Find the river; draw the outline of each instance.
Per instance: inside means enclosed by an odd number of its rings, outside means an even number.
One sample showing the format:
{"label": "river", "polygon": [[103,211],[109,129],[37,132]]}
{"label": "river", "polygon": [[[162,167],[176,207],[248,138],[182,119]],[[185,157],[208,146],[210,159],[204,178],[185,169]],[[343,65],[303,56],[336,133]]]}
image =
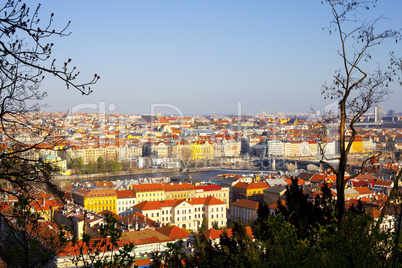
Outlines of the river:
{"label": "river", "polygon": [[[206,181],[210,178],[216,177],[221,174],[260,174],[262,170],[258,169],[225,169],[201,168],[199,169],[190,169],[190,171],[186,171],[182,172],[178,171],[171,171],[156,170],[148,172],[143,173],[131,174],[117,175],[90,177],[84,175],[78,178],[71,177],[67,176],[66,177],[62,176],[57,179],[57,183],[62,187],[66,186],[72,182],[78,181],[82,182],[89,181],[105,181],[128,180],[142,178],[151,178],[170,177],[172,181],[189,181],[190,178],[193,183],[197,182]],[[306,170],[307,164],[311,164],[311,161],[298,161],[298,167]],[[277,167],[286,166],[282,163],[294,163],[294,161],[290,161],[286,160],[286,162],[277,162]],[[275,172],[268,169],[264,169],[264,174]],[[279,168],[283,170],[283,168]]]}

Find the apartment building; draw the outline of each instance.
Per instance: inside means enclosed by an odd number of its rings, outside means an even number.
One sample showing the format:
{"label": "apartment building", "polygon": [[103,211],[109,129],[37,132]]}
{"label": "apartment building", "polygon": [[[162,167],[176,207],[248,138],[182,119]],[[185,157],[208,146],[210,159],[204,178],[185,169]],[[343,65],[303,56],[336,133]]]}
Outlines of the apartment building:
{"label": "apartment building", "polygon": [[232,203],[240,199],[246,199],[255,201],[260,202],[264,201],[264,197],[263,190],[269,188],[270,186],[265,182],[253,182],[249,183],[243,182],[239,182],[232,186],[231,191],[231,198],[230,203]]}
{"label": "apartment building", "polygon": [[107,210],[117,213],[116,206],[117,208],[117,195],[115,190],[111,188],[107,188],[91,189],[82,188],[73,192],[71,196],[75,203],[79,205],[88,211],[98,213],[102,211]]}
{"label": "apartment building", "polygon": [[193,185],[188,183],[184,183],[174,184],[173,183],[169,184],[163,185],[165,193],[165,200],[184,199],[188,200],[188,199],[196,197],[196,191]]}
{"label": "apartment building", "polygon": [[207,220],[208,228],[211,228],[213,223],[217,222],[219,226],[225,226],[227,221],[226,216],[226,204],[216,198],[210,196],[203,198],[194,198],[187,201],[182,199],[158,201],[144,201],[134,206],[134,210],[164,225],[169,224],[175,225],[181,228],[185,228],[190,230],[197,231],[201,226],[204,217]]}
{"label": "apartment building", "polygon": [[138,204],[144,201],[157,201],[164,200],[165,198],[165,189],[163,185],[159,183],[154,183],[152,184],[147,184],[131,185],[131,188],[134,192],[136,196],[137,205]]}
{"label": "apartment building", "polygon": [[132,208],[136,203],[136,196],[133,190],[116,190],[117,198],[117,212],[120,216],[124,217],[134,212]]}
{"label": "apartment building", "polygon": [[230,215],[232,222],[238,220],[242,222],[243,224],[248,225],[252,224],[258,217],[258,213],[257,212],[259,205],[259,203],[255,201],[243,199],[240,199],[240,200],[233,202],[230,207]]}
{"label": "apartment building", "polygon": [[195,192],[195,198],[201,198],[211,196],[216,198],[226,203],[227,208],[229,208],[229,187],[223,187],[219,185],[202,185],[200,186],[194,186]]}

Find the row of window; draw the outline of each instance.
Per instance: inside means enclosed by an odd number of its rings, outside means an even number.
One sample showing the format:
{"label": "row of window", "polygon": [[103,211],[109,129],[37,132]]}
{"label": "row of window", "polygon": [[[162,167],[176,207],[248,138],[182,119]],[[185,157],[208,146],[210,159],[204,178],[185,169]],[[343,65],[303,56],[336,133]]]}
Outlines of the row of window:
{"label": "row of window", "polygon": [[114,203],[112,204],[116,203],[116,200],[99,200],[99,203],[98,201],[92,202],[93,201],[89,202],[90,201],[86,202],[86,205],[96,205],[100,204],[98,205],[105,204],[110,204]]}
{"label": "row of window", "polygon": [[153,194],[151,193],[147,194],[149,193],[144,193],[142,194],[137,194],[139,198],[140,197],[146,197],[150,196],[148,197],[155,196],[163,196],[163,193],[153,193]]}
{"label": "row of window", "polygon": [[118,210],[119,212],[124,211],[131,210],[132,212],[133,208],[131,207],[119,207]]}
{"label": "row of window", "polygon": [[118,201],[118,205],[124,205],[124,202],[125,202],[126,206],[128,204],[132,205],[131,204],[135,205],[135,200],[126,200],[126,201]]}
{"label": "row of window", "polygon": [[113,210],[115,210],[115,206],[112,207],[111,205],[110,207],[108,206],[106,207],[101,207],[97,208],[97,207],[89,209],[91,212],[101,212],[105,210],[115,211]]}
{"label": "row of window", "polygon": [[[224,210],[224,209],[222,206],[220,211],[225,211]],[[214,208],[211,208],[211,212],[214,212]],[[219,210],[219,208],[216,208],[216,212],[218,212]]]}
{"label": "row of window", "polygon": [[[214,218],[214,214],[211,214],[211,219],[213,219]],[[216,218],[219,218],[219,214],[216,214],[215,217]],[[224,217],[222,213],[221,216],[222,219]]]}

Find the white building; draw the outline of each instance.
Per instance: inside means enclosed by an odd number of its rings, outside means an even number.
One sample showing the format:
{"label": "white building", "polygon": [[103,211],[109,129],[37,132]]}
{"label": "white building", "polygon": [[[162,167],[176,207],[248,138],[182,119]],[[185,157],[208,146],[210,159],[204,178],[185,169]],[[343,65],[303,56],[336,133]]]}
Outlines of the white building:
{"label": "white building", "polygon": [[142,154],[142,147],[138,146],[123,146],[125,147],[120,147],[116,150],[118,150],[118,159],[116,159],[120,162],[127,161],[132,161],[141,156]]}
{"label": "white building", "polygon": [[136,196],[133,190],[116,190],[117,198],[117,212],[120,216],[124,217],[134,212],[132,206],[136,205]]}
{"label": "white building", "polygon": [[243,199],[239,199],[238,201],[231,203],[230,210],[230,216],[232,220],[232,222],[238,220],[242,222],[243,224],[248,225],[252,224],[258,217],[258,213],[257,212],[259,204],[258,202],[250,200]]}
{"label": "white building", "polygon": [[284,153],[284,147],[283,143],[279,140],[272,140],[268,141],[268,154],[269,156],[273,156],[282,157]]}
{"label": "white building", "polygon": [[291,145],[293,145],[289,142],[285,142],[284,144],[283,142],[284,150],[284,157],[290,157],[291,155]]}
{"label": "white building", "polygon": [[323,143],[319,145],[319,153],[321,154],[323,152],[325,156],[335,155],[336,153],[336,142],[334,141],[331,142]]}
{"label": "white building", "polygon": [[158,201],[145,201],[133,206],[134,210],[139,212],[155,221],[159,222],[162,224],[173,224],[181,228],[185,228],[190,230],[197,231],[201,226],[204,217],[205,219],[206,217],[208,228],[211,228],[213,223],[217,222],[219,226],[226,226],[227,221],[226,216],[226,203],[223,202],[211,196],[203,198],[196,198],[186,201],[181,199]]}

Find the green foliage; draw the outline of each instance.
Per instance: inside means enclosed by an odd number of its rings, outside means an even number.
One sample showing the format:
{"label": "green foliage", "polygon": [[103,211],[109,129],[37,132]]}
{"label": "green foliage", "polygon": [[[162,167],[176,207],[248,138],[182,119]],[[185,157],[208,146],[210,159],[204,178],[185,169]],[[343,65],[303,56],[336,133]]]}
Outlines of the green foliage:
{"label": "green foliage", "polygon": [[[104,173],[109,172],[114,173],[122,171],[123,167],[123,164],[117,161],[113,160],[108,160],[105,162],[103,158],[99,156],[96,163],[92,162],[91,162],[86,165],[83,164],[82,159],[80,161],[80,158],[74,159],[72,161],[69,165],[70,168],[73,168],[76,173],[81,174],[85,172],[88,174]],[[125,167],[127,170],[127,162],[125,162]]]}
{"label": "green foliage", "polygon": [[177,243],[168,243],[167,245],[167,249],[165,253],[156,252],[152,254],[152,257],[153,261],[150,267],[152,268],[161,267],[168,267],[175,268],[186,267],[185,264],[189,262],[189,258],[187,257],[185,253],[182,249],[182,240],[178,240],[180,241],[176,244]]}
{"label": "green foliage", "polygon": [[122,164],[116,161],[112,160],[106,162],[107,171],[110,172],[114,173],[119,172],[122,170]]}
{"label": "green foliage", "polygon": [[292,179],[292,183],[286,187],[286,205],[284,205],[278,201],[278,207],[280,212],[284,219],[296,227],[299,238],[306,238],[310,236],[310,231],[318,225],[325,225],[330,229],[331,223],[335,222],[335,204],[333,203],[331,191],[325,182],[321,190],[322,195],[317,195],[312,203],[303,192],[302,188],[297,185],[298,179]]}
{"label": "green foliage", "polygon": [[204,216],[199,232],[201,233],[207,230],[208,230],[207,221],[207,220]]}
{"label": "green foliage", "polygon": [[194,256],[188,259],[187,262],[192,267],[257,267],[262,264],[261,262],[262,252],[259,248],[258,243],[254,242],[247,233],[244,226],[240,222],[235,222],[233,225],[231,238],[225,231],[220,238],[220,244],[212,244],[212,242],[207,240],[203,234],[199,235],[195,242],[194,249]]}
{"label": "green foliage", "polygon": [[101,157],[100,156],[97,160],[97,164],[98,172],[102,173],[106,173],[107,171],[107,167],[105,162],[103,158]]}
{"label": "green foliage", "polygon": [[83,168],[84,170],[84,165],[82,157],[78,157],[78,158],[71,159],[70,163],[68,164],[68,168],[71,169],[73,169],[75,173],[80,174],[82,174]]}
{"label": "green foliage", "polygon": [[[281,214],[271,215],[267,204],[261,203],[258,210],[258,217],[252,227],[254,239],[247,235],[245,227],[240,222],[233,222],[231,237],[225,231],[220,238],[220,243],[215,243],[206,239],[201,232],[195,240],[194,249],[194,254],[190,256],[183,255],[179,248],[169,249],[165,255],[157,255],[152,267],[164,267],[169,260],[172,264],[178,265],[178,257],[189,267],[401,267],[401,241],[396,243],[395,239],[402,240],[397,236],[397,232],[376,229],[373,218],[359,205],[355,208],[350,209],[345,216],[342,229],[337,227],[335,208],[330,191],[326,185],[323,186],[321,195],[310,201],[303,194],[297,184],[293,183],[287,190],[288,205],[284,211],[287,217]],[[298,219],[292,215],[300,215],[301,219]],[[304,230],[305,234],[300,233],[300,228]],[[307,212],[301,211],[307,208]]]}
{"label": "green foliage", "polygon": [[219,225],[217,221],[216,221],[212,223],[212,228],[216,229],[217,230],[221,229],[220,228]]}

